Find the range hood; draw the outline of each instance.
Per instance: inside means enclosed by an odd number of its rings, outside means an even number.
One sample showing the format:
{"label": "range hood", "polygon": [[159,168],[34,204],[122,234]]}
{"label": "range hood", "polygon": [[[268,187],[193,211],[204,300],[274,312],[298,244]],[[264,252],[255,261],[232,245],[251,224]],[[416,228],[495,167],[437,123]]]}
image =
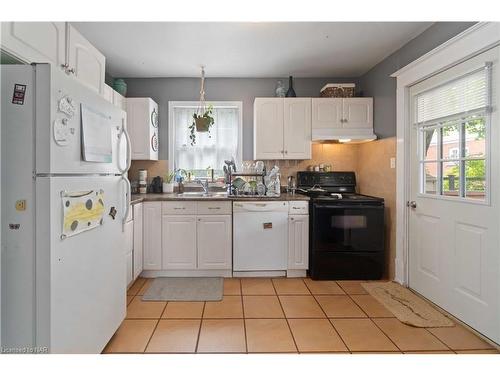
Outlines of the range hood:
{"label": "range hood", "polygon": [[312,129],[312,142],[329,141],[337,141],[341,143],[359,143],[372,141],[378,138],[374,133],[372,128],[354,129],[347,129],[331,128],[327,129],[323,128],[324,129]]}

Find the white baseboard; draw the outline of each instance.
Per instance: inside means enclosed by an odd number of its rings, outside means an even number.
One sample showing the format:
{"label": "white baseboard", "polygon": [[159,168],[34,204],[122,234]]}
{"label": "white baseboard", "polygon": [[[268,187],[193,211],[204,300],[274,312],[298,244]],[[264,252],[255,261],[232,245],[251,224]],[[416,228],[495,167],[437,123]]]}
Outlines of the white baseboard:
{"label": "white baseboard", "polygon": [[149,270],[141,272],[141,277],[147,278],[164,277],[232,277],[232,270],[153,270]]}
{"label": "white baseboard", "polygon": [[306,277],[307,275],[307,270],[287,270],[286,274],[287,278],[299,278]]}
{"label": "white baseboard", "polygon": [[233,277],[281,277],[286,276],[286,271],[237,271],[233,272]]}

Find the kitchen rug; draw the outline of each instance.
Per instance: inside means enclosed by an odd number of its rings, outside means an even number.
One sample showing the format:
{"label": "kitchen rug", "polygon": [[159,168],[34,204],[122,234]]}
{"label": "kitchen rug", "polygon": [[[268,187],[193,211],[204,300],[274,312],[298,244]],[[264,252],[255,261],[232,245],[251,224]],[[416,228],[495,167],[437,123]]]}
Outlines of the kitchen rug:
{"label": "kitchen rug", "polygon": [[410,290],[394,282],[370,282],[361,284],[365,290],[382,304],[402,322],[409,325],[417,327],[449,327],[455,325],[455,323],[433,307],[423,299],[416,295]]}
{"label": "kitchen rug", "polygon": [[220,301],[223,297],[223,277],[159,277],[154,279],[150,286],[141,299],[145,301]]}

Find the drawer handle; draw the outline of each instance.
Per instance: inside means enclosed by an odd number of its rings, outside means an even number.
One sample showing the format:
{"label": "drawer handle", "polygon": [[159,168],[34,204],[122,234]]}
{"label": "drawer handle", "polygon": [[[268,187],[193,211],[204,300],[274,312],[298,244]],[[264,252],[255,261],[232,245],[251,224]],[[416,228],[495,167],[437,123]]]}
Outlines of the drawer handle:
{"label": "drawer handle", "polygon": [[221,207],[208,207],[209,210],[217,210],[221,209]]}
{"label": "drawer handle", "polygon": [[174,207],[174,210],[183,210],[186,208],[184,207]]}

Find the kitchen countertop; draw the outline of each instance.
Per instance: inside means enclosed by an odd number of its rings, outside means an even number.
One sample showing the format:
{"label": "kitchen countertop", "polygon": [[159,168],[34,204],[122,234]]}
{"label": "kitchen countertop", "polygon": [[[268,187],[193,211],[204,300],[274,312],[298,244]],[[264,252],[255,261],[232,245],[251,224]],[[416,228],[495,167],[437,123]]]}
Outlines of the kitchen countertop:
{"label": "kitchen countertop", "polygon": [[269,197],[265,196],[261,197],[235,196],[230,196],[218,194],[207,196],[185,194],[185,195],[174,193],[149,193],[145,194],[132,194],[131,199],[131,204],[134,204],[145,201],[175,201],[179,200],[200,201],[212,200],[221,201],[309,201],[310,199],[308,196],[300,194],[293,194],[282,193],[280,197]]}

